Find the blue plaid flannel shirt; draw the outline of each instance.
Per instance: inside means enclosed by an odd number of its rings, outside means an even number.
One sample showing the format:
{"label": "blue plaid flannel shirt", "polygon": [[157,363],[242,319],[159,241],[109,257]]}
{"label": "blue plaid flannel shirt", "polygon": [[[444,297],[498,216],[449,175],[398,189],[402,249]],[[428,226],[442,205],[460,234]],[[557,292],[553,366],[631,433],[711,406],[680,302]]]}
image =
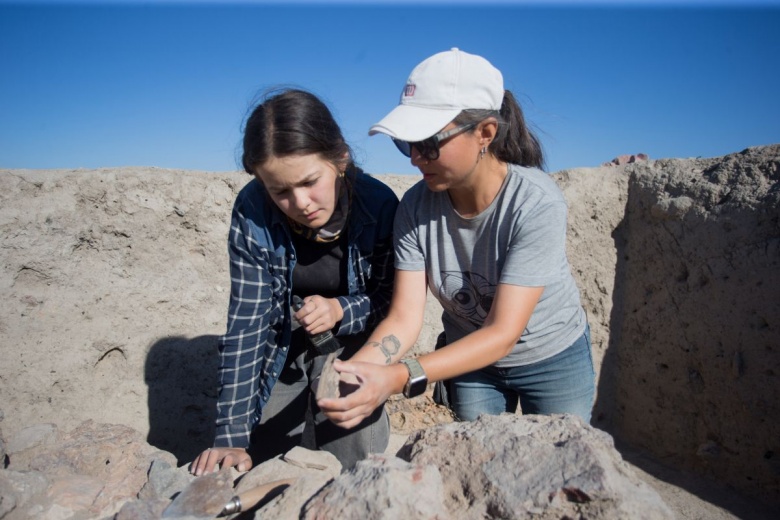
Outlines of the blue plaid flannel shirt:
{"label": "blue plaid flannel shirt", "polygon": [[[248,447],[252,429],[259,423],[263,408],[283,367],[290,342],[292,321],[290,308],[292,273],[296,259],[286,218],[268,198],[262,185],[255,178],[241,190],[234,204],[228,241],[230,262],[231,292],[227,321],[227,332],[218,341],[220,357],[215,447]],[[348,225],[348,295],[337,297],[345,313],[336,335],[356,334],[376,325],[385,316],[391,298],[394,275],[394,261],[392,240],[393,218],[399,201],[390,188],[370,176],[359,173],[353,183],[354,190]]]}

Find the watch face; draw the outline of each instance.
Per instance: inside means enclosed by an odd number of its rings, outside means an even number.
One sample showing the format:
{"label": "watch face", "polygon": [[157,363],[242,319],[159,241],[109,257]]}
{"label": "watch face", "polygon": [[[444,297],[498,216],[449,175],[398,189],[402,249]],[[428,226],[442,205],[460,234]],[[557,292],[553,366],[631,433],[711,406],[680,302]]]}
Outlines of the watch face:
{"label": "watch face", "polygon": [[409,378],[404,388],[404,395],[409,398],[414,397],[423,394],[427,386],[427,377],[423,369],[418,361],[413,359],[409,359],[401,361],[406,365],[409,372]]}

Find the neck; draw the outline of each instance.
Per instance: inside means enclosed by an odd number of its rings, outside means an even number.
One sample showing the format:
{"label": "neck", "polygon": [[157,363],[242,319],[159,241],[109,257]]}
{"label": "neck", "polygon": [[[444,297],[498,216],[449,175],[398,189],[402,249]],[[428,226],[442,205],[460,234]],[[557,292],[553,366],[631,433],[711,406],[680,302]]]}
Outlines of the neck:
{"label": "neck", "polygon": [[493,201],[499,192],[508,172],[508,166],[491,155],[484,155],[477,163],[473,169],[459,185],[451,187],[447,190],[454,208],[462,217],[473,217],[485,210]]}

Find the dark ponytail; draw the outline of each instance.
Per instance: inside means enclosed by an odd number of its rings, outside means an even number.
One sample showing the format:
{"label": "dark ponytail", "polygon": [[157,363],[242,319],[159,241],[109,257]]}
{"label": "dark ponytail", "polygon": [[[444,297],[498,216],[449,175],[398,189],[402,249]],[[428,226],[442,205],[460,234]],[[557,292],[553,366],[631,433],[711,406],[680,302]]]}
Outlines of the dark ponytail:
{"label": "dark ponytail", "polygon": [[247,173],[254,174],[257,167],[263,164],[272,157],[284,157],[294,155],[316,154],[335,165],[345,165],[348,176],[356,174],[358,170],[353,161],[351,151],[343,136],[340,128],[326,105],[314,95],[306,91],[295,89],[281,89],[268,93],[265,99],[253,109],[244,126],[242,165]]}
{"label": "dark ponytail", "polygon": [[544,169],[545,161],[541,145],[537,137],[531,132],[526,123],[522,109],[511,92],[505,89],[501,108],[499,112],[488,110],[465,110],[453,121],[458,124],[478,123],[490,117],[495,117],[498,122],[498,130],[495,138],[488,149],[498,160],[523,166]]}

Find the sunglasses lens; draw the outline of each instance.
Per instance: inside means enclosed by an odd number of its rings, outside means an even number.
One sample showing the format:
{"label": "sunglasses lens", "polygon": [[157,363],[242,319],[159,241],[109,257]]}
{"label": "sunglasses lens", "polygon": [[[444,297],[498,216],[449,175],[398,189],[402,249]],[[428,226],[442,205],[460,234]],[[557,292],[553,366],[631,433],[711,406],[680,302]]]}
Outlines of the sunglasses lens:
{"label": "sunglasses lens", "polygon": [[411,157],[411,146],[409,142],[400,140],[393,138],[392,140],[400,152],[407,157]]}
{"label": "sunglasses lens", "polygon": [[437,140],[433,138],[430,138],[414,144],[415,148],[417,148],[422,156],[426,159],[432,161],[438,159],[439,155],[439,149]]}
{"label": "sunglasses lens", "polygon": [[419,142],[414,142],[412,143],[392,138],[393,142],[401,153],[407,157],[411,158],[411,151],[412,147],[418,150],[421,156],[427,160],[433,161],[439,158],[439,149],[437,141],[433,138],[429,138]]}

